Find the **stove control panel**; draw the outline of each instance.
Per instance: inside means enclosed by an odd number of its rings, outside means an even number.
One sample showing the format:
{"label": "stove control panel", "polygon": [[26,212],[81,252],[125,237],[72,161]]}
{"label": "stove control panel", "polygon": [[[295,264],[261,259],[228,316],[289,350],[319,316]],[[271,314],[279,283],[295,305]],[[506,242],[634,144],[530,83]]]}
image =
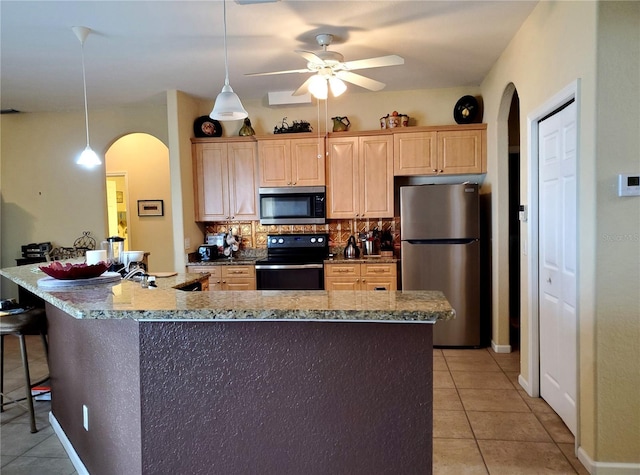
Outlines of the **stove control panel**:
{"label": "stove control panel", "polygon": [[307,248],[323,248],[328,247],[328,235],[320,233],[318,234],[292,234],[270,235],[267,236],[267,249],[284,249]]}

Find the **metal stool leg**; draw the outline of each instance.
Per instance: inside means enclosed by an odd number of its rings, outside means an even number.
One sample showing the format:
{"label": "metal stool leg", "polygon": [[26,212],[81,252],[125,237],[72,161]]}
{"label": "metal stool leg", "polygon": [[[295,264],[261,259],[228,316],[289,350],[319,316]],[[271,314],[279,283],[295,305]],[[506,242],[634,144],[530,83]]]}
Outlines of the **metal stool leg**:
{"label": "metal stool leg", "polygon": [[31,383],[27,353],[25,337],[22,333],[18,335],[20,341],[21,349],[22,361],[24,370],[26,387],[26,398],[30,415],[31,433],[37,432],[37,429],[35,421],[35,414],[33,402],[33,399],[31,395]]}

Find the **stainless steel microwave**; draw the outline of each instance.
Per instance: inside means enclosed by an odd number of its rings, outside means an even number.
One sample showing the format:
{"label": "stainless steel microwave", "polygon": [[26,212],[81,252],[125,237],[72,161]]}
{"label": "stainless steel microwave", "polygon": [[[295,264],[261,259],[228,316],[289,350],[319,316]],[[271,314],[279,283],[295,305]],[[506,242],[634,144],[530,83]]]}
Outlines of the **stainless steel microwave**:
{"label": "stainless steel microwave", "polygon": [[324,224],[326,220],[326,213],[325,186],[315,187],[285,187],[259,188],[260,223],[269,225],[288,224]]}

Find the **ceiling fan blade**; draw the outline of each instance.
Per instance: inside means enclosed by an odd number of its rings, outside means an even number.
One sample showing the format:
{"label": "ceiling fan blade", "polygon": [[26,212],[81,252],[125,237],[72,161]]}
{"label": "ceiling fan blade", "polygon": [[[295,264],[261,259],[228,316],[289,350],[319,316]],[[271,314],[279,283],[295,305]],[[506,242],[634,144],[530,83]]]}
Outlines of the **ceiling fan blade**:
{"label": "ceiling fan blade", "polygon": [[374,80],[358,74],[343,70],[335,73],[337,77],[343,80],[364,88],[369,90],[376,91],[382,90],[385,86],[385,84],[376,80]]}
{"label": "ceiling fan blade", "polygon": [[344,68],[348,70],[352,70],[382,67],[400,65],[404,64],[404,59],[397,55],[389,55],[385,56],[377,57],[366,59],[350,61],[343,63]]}
{"label": "ceiling fan blade", "polygon": [[280,74],[299,73],[308,73],[313,72],[306,68],[305,69],[287,70],[270,72],[250,73],[246,73],[243,75],[248,76],[259,76],[276,75]]}
{"label": "ceiling fan blade", "polygon": [[318,56],[313,52],[302,50],[295,50],[295,52],[299,54],[310,63],[319,64],[324,64],[324,60]]}
{"label": "ceiling fan blade", "polygon": [[292,93],[292,96],[296,96],[303,95],[309,92],[309,91],[308,87],[315,75],[310,77],[297,89],[297,90]]}

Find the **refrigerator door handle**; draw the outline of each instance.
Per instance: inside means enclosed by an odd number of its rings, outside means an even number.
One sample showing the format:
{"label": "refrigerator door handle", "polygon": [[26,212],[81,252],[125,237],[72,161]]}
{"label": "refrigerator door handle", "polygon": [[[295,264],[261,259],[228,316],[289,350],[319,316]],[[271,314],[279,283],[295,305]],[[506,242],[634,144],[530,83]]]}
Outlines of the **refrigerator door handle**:
{"label": "refrigerator door handle", "polygon": [[404,241],[415,245],[430,244],[468,244],[473,243],[479,241],[479,239],[473,238],[468,239],[412,239],[406,240]]}

